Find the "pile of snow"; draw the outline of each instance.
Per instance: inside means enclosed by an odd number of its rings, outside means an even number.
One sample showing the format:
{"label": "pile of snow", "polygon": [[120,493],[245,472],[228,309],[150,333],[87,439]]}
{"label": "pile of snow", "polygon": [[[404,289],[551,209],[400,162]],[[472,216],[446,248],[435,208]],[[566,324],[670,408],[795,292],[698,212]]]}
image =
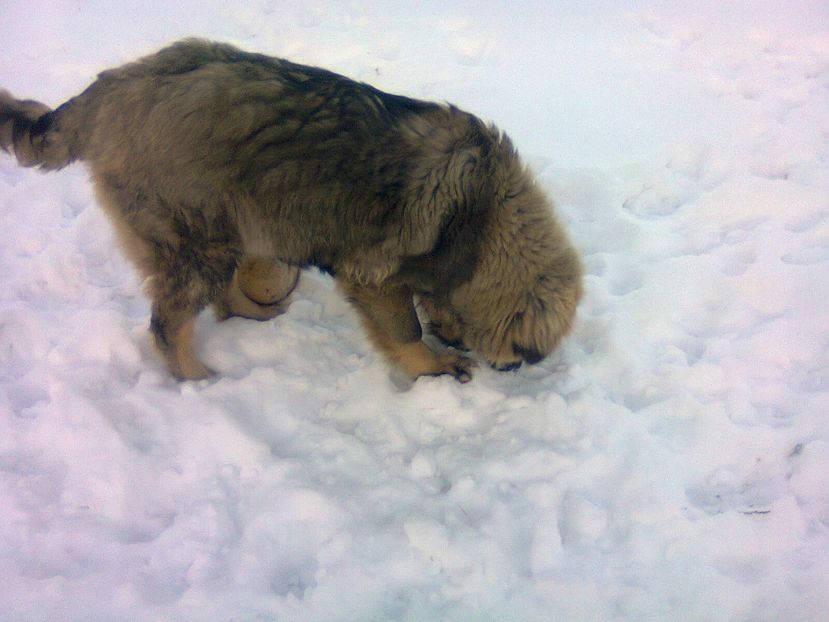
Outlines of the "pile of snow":
{"label": "pile of snow", "polygon": [[445,377],[419,379],[409,391],[400,391],[328,277],[306,272],[287,313],[269,322],[198,320],[198,348],[219,379],[181,384],[168,377],[147,333],[149,309],[135,274],[120,254],[80,165],[48,177],[0,159],[0,528],[0,617],[4,620],[314,620],[337,621],[438,620],[821,620],[829,598],[829,175],[829,39],[823,2],[759,3],[659,3],[634,12],[593,3],[509,4],[472,2],[370,3],[187,1],[177,2],[7,2],[0,23],[0,87],[56,105],[83,89],[97,71],[135,58],[181,36],[195,34],[330,68],[394,92],[453,102],[505,128],[534,167],[585,258],[586,294],[573,335],[544,363],[508,375],[481,368],[467,386]]}

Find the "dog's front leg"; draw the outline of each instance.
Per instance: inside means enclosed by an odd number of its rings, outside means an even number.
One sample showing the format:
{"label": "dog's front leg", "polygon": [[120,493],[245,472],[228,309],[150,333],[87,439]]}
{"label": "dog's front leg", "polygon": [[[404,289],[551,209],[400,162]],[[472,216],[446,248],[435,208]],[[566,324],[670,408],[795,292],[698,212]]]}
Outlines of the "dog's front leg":
{"label": "dog's front leg", "polygon": [[359,285],[340,281],[340,286],[359,312],[364,326],[371,340],[390,362],[413,379],[420,376],[449,374],[463,384],[471,379],[472,360],[455,353],[438,354],[429,348],[421,339],[422,331],[414,306],[412,292],[406,286],[387,284],[377,286]]}

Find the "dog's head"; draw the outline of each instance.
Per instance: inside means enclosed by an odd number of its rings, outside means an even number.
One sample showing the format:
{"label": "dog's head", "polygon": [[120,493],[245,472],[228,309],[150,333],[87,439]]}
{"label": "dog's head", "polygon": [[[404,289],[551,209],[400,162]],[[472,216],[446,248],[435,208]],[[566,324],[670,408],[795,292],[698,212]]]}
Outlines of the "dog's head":
{"label": "dog's head", "polygon": [[506,187],[485,228],[476,265],[469,279],[451,291],[444,302],[426,298],[422,303],[435,335],[450,344],[474,350],[496,369],[505,371],[515,369],[525,362],[532,364],[538,363],[553,351],[572,326],[577,304],[581,296],[581,266],[577,254],[560,225],[555,220],[549,202],[517,160],[506,181]]}

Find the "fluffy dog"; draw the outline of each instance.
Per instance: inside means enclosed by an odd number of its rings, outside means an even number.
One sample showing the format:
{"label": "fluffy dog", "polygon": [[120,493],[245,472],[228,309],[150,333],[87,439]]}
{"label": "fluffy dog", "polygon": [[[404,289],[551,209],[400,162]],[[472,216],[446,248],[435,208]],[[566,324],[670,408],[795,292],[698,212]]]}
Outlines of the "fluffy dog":
{"label": "fluffy dog", "polygon": [[505,134],[455,107],[392,95],[325,70],[198,40],[184,40],[136,62],[104,72],[84,92],[54,110],[32,100],[17,100],[0,90],[0,146],[23,164],[53,171],[81,159],[90,167],[97,195],[117,231],[121,245],[146,278],[152,304],[150,328],[172,374],[183,379],[200,379],[212,374],[193,353],[193,325],[198,312],[211,303],[220,318],[236,315],[263,320],[278,314],[302,267],[316,266],[330,273],[359,313],[369,337],[387,359],[410,376],[447,374],[468,382],[473,361],[456,350],[436,352],[424,344],[414,301],[419,301],[435,335],[451,345],[476,351],[498,370],[514,369],[524,361],[535,364],[549,354],[571,327],[581,290],[581,263],[540,189],[535,185]]}

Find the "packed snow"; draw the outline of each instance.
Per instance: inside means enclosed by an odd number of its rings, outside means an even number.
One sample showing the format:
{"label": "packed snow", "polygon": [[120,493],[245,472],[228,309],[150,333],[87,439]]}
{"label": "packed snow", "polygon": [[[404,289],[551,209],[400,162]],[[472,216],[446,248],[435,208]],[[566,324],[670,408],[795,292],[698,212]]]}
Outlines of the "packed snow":
{"label": "packed snow", "polygon": [[584,258],[586,291],[573,333],[550,359],[510,374],[481,367],[466,386],[447,377],[425,378],[401,389],[327,276],[306,271],[286,313],[264,324],[235,318],[218,324],[207,311],[198,319],[198,350],[218,379],[180,383],[168,376],[147,332],[150,311],[137,276],[118,249],[81,164],[50,175],[22,168],[0,153],[0,619],[4,621],[566,621],[594,620],[819,621],[829,616],[829,10],[824,2],[497,2],[119,1],[5,0],[0,21],[0,87],[56,106],[86,87],[98,71],[134,59],[182,36],[196,35],[329,68],[392,92],[457,104],[506,130],[534,169]]}

